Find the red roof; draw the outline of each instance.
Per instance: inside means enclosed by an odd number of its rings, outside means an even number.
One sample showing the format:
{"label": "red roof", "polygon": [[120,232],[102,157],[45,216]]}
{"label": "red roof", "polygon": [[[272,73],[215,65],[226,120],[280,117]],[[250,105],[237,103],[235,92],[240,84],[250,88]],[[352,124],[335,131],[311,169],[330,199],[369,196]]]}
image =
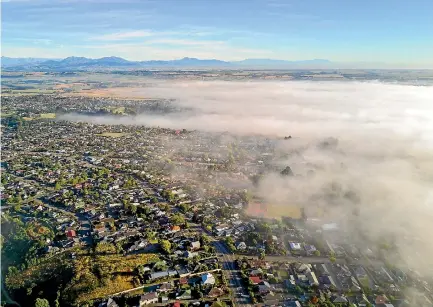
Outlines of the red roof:
{"label": "red roof", "polygon": [[76,234],[75,230],[68,230],[67,233],[67,237],[75,237],[76,235]]}
{"label": "red roof", "polygon": [[180,303],[181,302],[177,301],[173,303],[173,307],[180,307]]}
{"label": "red roof", "polygon": [[378,304],[384,304],[388,302],[388,301],[387,297],[383,295],[380,295],[376,297],[375,303]]}
{"label": "red roof", "polygon": [[260,277],[254,276],[253,276],[249,278],[252,283],[255,284],[259,284],[261,281]]}
{"label": "red roof", "polygon": [[171,227],[171,230],[174,231],[180,231],[181,228],[179,227],[181,226],[175,225]]}

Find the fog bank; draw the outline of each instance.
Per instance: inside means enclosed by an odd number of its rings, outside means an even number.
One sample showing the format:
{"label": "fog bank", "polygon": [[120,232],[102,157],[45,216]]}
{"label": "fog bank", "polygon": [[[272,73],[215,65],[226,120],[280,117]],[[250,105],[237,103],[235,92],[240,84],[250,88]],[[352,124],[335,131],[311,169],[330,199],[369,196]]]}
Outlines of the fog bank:
{"label": "fog bank", "polygon": [[[353,243],[365,248],[367,239],[374,242],[389,241],[395,243],[397,249],[394,253],[400,264],[432,276],[433,244],[430,237],[433,229],[433,88],[370,82],[219,82],[176,81],[172,82],[158,82],[142,90],[147,97],[175,99],[175,105],[189,109],[184,112],[161,115],[143,114],[133,117],[86,116],[75,114],[62,115],[60,119],[84,121],[99,124],[127,124],[219,132],[228,131],[234,134],[246,135],[257,134],[273,137],[294,136],[291,140],[279,141],[278,152],[287,153],[286,158],[276,161],[282,168],[288,164],[296,175],[282,178],[279,174],[269,174],[264,177],[254,193],[279,206],[296,205],[304,207],[308,215],[320,217],[323,222],[335,222],[339,224],[342,234],[352,237]],[[323,144],[323,140],[329,137],[337,139],[334,143]]]}

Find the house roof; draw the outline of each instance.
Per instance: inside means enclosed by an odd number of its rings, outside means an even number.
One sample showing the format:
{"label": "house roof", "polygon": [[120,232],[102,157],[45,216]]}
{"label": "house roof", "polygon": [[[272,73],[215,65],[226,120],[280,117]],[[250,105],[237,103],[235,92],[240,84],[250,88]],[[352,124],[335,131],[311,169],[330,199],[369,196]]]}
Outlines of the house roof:
{"label": "house roof", "polygon": [[384,304],[388,302],[388,298],[384,295],[378,295],[375,300],[375,304]]}
{"label": "house roof", "polygon": [[209,297],[216,297],[220,296],[224,294],[224,291],[222,289],[218,288],[212,288],[208,294]]}
{"label": "house roof", "polygon": [[140,297],[140,301],[145,301],[152,300],[158,298],[158,294],[155,292],[150,292],[145,294]]}
{"label": "house roof", "polygon": [[201,276],[202,280],[203,283],[212,284],[216,283],[215,282],[215,277],[210,273],[206,273]]}
{"label": "house roof", "polygon": [[252,283],[255,284],[259,284],[261,281],[260,277],[254,276],[253,276],[249,278]]}

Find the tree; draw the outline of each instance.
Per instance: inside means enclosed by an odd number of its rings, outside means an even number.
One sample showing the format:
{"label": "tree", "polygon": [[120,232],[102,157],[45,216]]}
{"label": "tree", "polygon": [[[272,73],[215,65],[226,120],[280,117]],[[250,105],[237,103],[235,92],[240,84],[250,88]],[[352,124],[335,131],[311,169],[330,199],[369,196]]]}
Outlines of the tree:
{"label": "tree", "polygon": [[175,225],[181,225],[185,223],[185,219],[183,215],[179,214],[174,214],[171,218],[171,223]]}
{"label": "tree", "polygon": [[181,208],[182,212],[186,213],[187,212],[190,210],[190,206],[188,204],[184,203],[180,205],[180,210]]}
{"label": "tree", "polygon": [[95,248],[95,252],[98,254],[113,254],[117,252],[116,245],[115,247],[112,243],[106,242],[98,242],[98,243]]}
{"label": "tree", "polygon": [[292,176],[294,175],[290,167],[291,166],[287,166],[284,170],[281,171],[281,175],[286,176]]}
{"label": "tree", "polygon": [[330,256],[329,259],[332,263],[335,263],[336,262],[336,258],[334,256]]}
{"label": "tree", "polygon": [[207,234],[202,234],[200,237],[200,242],[202,246],[203,244],[203,246],[208,244],[210,243],[210,239],[209,236],[205,235]]}
{"label": "tree", "polygon": [[35,302],[35,307],[50,307],[49,302],[47,299],[39,298],[37,298]]}
{"label": "tree", "polygon": [[316,257],[320,257],[321,254],[319,250],[315,250],[314,253],[314,254]]}
{"label": "tree", "polygon": [[168,252],[169,254],[171,249],[171,245],[170,241],[166,240],[160,240],[160,242],[159,243],[163,251],[168,254]]}

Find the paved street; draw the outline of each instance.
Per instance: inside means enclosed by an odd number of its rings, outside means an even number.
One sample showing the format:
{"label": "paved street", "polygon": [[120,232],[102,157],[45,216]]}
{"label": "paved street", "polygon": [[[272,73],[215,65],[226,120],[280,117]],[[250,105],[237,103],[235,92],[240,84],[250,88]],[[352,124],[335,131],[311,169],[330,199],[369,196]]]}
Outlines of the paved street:
{"label": "paved street", "polygon": [[[226,276],[228,280],[230,286],[232,290],[235,304],[239,306],[249,307],[253,306],[250,303],[250,297],[247,298],[248,293],[246,289],[242,285],[240,271],[236,269],[235,261],[235,257],[227,248],[223,243],[217,241],[213,241],[214,245],[216,248],[222,263],[224,271],[223,272]],[[244,295],[245,297],[240,296]]]}

